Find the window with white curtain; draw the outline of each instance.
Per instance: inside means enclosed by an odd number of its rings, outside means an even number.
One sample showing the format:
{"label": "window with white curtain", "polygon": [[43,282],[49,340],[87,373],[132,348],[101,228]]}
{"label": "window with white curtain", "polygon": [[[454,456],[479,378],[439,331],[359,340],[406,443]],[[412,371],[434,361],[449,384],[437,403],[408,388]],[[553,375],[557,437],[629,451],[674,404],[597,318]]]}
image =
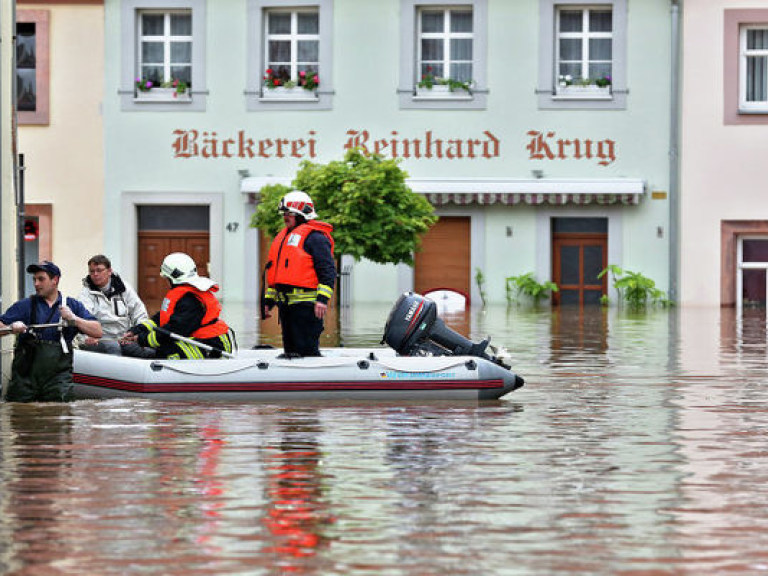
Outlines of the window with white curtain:
{"label": "window with white curtain", "polygon": [[283,84],[290,82],[300,84],[309,76],[317,76],[319,69],[319,48],[320,44],[319,27],[319,13],[317,8],[298,10],[271,10],[267,12],[265,20],[266,29],[265,38],[265,75],[269,75]]}
{"label": "window with white curtain", "polygon": [[613,15],[611,7],[589,8],[570,7],[558,7],[556,21],[557,36],[556,63],[556,70],[559,86],[590,86],[605,87],[609,86],[612,78],[613,56]]}
{"label": "window with white curtain", "polygon": [[485,109],[487,105],[488,87],[488,40],[489,17],[488,0],[400,0],[400,69],[397,92],[401,109]]}
{"label": "window with white curtain", "polygon": [[206,82],[207,27],[206,0],[120,0],[120,85],[119,92],[122,110],[139,112],[169,110],[182,108],[186,111],[202,111],[206,109],[208,93]]}
{"label": "window with white curtain", "polygon": [[140,12],[138,31],[139,37],[138,79],[152,82],[155,87],[176,81],[183,82],[190,87],[192,83],[192,14],[190,10],[174,11],[159,11],[149,10]]}
{"label": "window with white curtain", "polygon": [[470,83],[473,79],[473,48],[474,36],[472,7],[458,7],[446,9],[420,8],[418,18],[418,68],[419,76],[417,82],[428,76]]}
{"label": "window with white curtain", "polygon": [[743,26],[740,31],[740,71],[739,90],[740,94],[739,103],[740,109],[748,111],[768,111],[768,26]]}
{"label": "window with white curtain", "polygon": [[246,0],[248,17],[246,25],[247,83],[245,92],[247,109],[251,111],[280,110],[332,110],[335,92],[333,82],[334,0]]}
{"label": "window with white curtain", "polygon": [[[626,109],[628,98],[627,74],[628,24],[628,0],[602,0],[592,3],[581,0],[539,0],[539,38],[538,49],[539,71],[536,91],[540,109]],[[646,23],[639,23],[641,31],[646,27]]]}

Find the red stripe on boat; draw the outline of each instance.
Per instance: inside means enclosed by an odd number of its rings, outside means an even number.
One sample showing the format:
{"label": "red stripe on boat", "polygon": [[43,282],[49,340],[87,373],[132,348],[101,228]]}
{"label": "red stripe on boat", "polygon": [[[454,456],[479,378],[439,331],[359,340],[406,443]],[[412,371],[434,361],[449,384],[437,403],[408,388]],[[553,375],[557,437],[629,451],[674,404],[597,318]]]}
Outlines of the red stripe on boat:
{"label": "red stripe on boat", "polygon": [[447,390],[464,389],[468,390],[502,388],[505,383],[500,379],[466,381],[456,380],[417,380],[374,382],[347,381],[331,382],[271,382],[267,383],[255,382],[201,383],[155,383],[145,384],[78,373],[73,373],[74,383],[104,388],[144,393],[161,392],[231,392],[251,391],[256,392],[301,391],[352,390]]}

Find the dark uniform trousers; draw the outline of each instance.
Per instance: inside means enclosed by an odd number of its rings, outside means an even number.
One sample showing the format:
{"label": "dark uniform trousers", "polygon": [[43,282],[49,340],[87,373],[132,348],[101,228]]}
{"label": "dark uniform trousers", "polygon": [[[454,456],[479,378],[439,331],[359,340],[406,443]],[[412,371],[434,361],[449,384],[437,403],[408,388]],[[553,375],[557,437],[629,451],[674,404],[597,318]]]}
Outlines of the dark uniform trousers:
{"label": "dark uniform trousers", "polygon": [[291,304],[278,302],[279,318],[282,328],[284,350],[285,354],[298,354],[302,356],[321,356],[318,343],[323,329],[323,320],[316,317],[314,310],[315,302],[302,302]]}
{"label": "dark uniform trousers", "polygon": [[11,369],[11,377],[5,399],[10,402],[64,402],[72,400],[73,388],[72,374],[73,370],[73,352],[64,353],[60,342],[40,341],[35,344],[34,360],[27,373],[22,374],[20,354],[15,354]]}

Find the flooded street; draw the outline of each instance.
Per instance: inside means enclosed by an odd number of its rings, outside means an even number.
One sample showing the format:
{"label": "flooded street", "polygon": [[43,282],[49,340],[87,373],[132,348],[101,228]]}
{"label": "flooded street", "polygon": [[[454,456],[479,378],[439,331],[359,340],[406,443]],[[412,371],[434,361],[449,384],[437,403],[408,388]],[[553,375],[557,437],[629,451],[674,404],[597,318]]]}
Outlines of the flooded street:
{"label": "flooded street", "polygon": [[[0,573],[12,575],[127,574],[176,575],[345,575],[754,574],[768,573],[768,404],[765,310],[737,317],[733,310],[706,309],[657,310],[635,315],[616,310],[535,310],[500,307],[474,310],[469,317],[444,317],[450,327],[508,349],[513,366],[527,385],[498,401],[487,403],[217,404],[165,403],[142,400],[81,401],[67,405],[0,404],[1,491],[0,496]],[[326,342],[350,346],[379,344],[389,307],[344,310],[342,328],[325,336]],[[252,311],[230,306],[227,311],[243,348],[259,342],[276,343],[274,330],[257,331]]]}

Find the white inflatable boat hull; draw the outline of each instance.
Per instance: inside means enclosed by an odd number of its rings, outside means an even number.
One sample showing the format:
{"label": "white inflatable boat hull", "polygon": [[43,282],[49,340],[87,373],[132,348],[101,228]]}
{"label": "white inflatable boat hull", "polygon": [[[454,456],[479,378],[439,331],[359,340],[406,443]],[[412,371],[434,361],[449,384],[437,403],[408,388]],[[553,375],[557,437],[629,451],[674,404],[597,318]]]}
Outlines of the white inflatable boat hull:
{"label": "white inflatable boat hull", "polygon": [[484,400],[500,398],[523,385],[523,380],[514,373],[488,360],[467,356],[399,357],[389,348],[354,349],[350,348],[323,349],[323,356],[315,358],[279,359],[280,350],[241,350],[234,359],[180,360],[148,360],[114,356],[76,350],[74,357],[74,394],[76,399],[123,398],[150,398],[162,400],[219,401],[349,400],[386,400],[413,399],[436,400]]}

